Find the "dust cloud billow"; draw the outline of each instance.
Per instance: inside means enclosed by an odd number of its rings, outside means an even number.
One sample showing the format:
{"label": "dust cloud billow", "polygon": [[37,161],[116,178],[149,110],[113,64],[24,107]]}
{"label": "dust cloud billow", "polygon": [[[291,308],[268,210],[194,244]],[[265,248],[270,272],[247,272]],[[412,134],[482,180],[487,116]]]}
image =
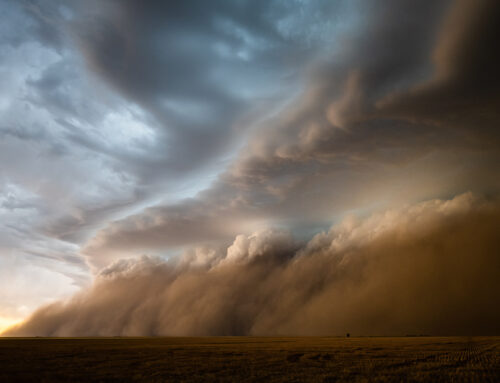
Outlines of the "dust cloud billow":
{"label": "dust cloud billow", "polygon": [[69,300],[55,303],[41,308],[22,324],[3,335],[13,336],[115,336],[158,335],[340,335],[346,332],[359,335],[452,334],[500,334],[500,282],[497,275],[500,269],[498,222],[500,218],[499,199],[466,193],[447,200],[430,200],[362,217],[349,216],[326,232],[320,233],[307,242],[301,242],[286,232],[275,230],[261,231],[250,236],[238,235],[232,245],[222,251],[216,248],[194,248],[175,260],[166,261],[151,257],[118,261],[102,271],[90,289],[79,293]]}

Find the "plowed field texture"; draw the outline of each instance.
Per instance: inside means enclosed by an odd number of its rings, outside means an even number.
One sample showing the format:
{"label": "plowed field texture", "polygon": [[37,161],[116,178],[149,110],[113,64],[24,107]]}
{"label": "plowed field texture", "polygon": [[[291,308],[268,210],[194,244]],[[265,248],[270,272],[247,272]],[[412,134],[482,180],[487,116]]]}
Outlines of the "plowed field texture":
{"label": "plowed field texture", "polygon": [[159,338],[0,338],[0,382],[259,382],[500,382],[500,337],[353,337],[347,338],[325,337],[210,337],[188,338],[163,337]]}

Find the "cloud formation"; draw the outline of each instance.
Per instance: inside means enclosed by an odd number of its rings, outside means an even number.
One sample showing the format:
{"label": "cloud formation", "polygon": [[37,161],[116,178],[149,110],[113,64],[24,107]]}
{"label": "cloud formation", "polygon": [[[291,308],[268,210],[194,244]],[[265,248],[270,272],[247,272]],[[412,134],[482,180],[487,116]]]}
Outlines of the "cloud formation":
{"label": "cloud formation", "polygon": [[[2,1],[0,7],[4,20],[0,29],[0,162],[5,165],[0,170],[0,268],[6,268],[22,280],[43,284],[46,271],[68,281],[66,291],[73,291],[73,282],[81,287],[93,276],[90,267],[102,267],[108,261],[90,262],[80,251],[88,239],[109,222],[140,212],[146,207],[186,198],[205,188],[235,154],[250,131],[263,119],[298,91],[304,67],[332,37],[327,34],[337,30],[335,11],[344,14],[345,5],[322,2],[302,7],[299,13],[290,2],[218,2],[188,1],[181,5],[156,1],[75,1],[43,0],[35,1]],[[0,305],[14,311],[23,304],[12,304],[18,294],[15,286],[3,291]],[[60,285],[52,285],[52,292],[29,300],[39,302],[60,296]],[[42,268],[39,278],[27,277],[26,267],[32,261]],[[201,231],[200,240],[212,234],[210,230]],[[58,259],[55,264],[46,259]]]}
{"label": "cloud formation", "polygon": [[500,265],[497,250],[500,243],[495,225],[500,217],[499,202],[479,199],[468,193],[446,201],[432,200],[362,218],[350,217],[303,244],[292,241],[288,234],[278,231],[267,231],[248,236],[238,236],[226,251],[208,250],[191,251],[179,260],[168,262],[146,256],[136,260],[121,260],[103,270],[92,288],[78,294],[68,302],[60,302],[41,308],[22,325],[6,333],[13,336],[207,335],[341,335],[347,331],[357,335],[452,334],[498,334],[500,321],[498,272]]}
{"label": "cloud formation", "polygon": [[[368,8],[371,16],[333,56],[322,61],[312,69],[304,93],[253,134],[238,156],[210,187],[193,198],[179,203],[154,206],[143,212],[112,223],[96,234],[84,249],[91,264],[102,266],[118,251],[127,252],[131,245],[145,252],[154,252],[173,245],[185,246],[212,238],[222,241],[241,233],[242,226],[234,223],[235,216],[249,227],[280,225],[299,229],[319,227],[350,210],[388,206],[440,196],[447,196],[471,190],[481,193],[497,193],[500,189],[495,163],[499,162],[500,142],[496,127],[498,123],[498,98],[488,96],[495,93],[495,80],[486,81],[493,71],[479,68],[489,68],[499,59],[495,53],[489,56],[497,27],[492,14],[498,11],[498,3],[461,0],[454,2],[433,2],[385,1]],[[176,222],[185,220],[192,228],[179,234]],[[213,222],[210,233],[206,231],[207,222]]]}
{"label": "cloud formation", "polygon": [[[280,300],[287,289],[301,296],[291,279],[303,280],[304,294],[320,282],[333,287],[335,278],[321,281],[320,262],[339,262],[346,250],[322,248],[322,240],[355,245],[359,270],[346,270],[345,281],[359,282],[359,300],[366,286],[386,286],[375,275],[387,276],[374,259],[400,270],[391,253],[423,253],[419,278],[441,288],[431,270],[441,257],[452,266],[446,239],[454,219],[465,233],[466,224],[459,213],[444,221],[424,208],[421,219],[437,223],[424,241],[416,209],[411,212],[412,221],[394,218],[411,233],[394,244],[382,239],[364,240],[388,224],[381,216],[359,222],[363,229],[334,226],[344,234],[323,234],[306,244],[310,238],[350,214],[365,216],[383,211],[400,212],[425,200],[446,199],[469,191],[489,198],[500,194],[499,82],[498,23],[500,4],[497,0],[445,0],[416,2],[411,0],[219,1],[79,1],[42,0],[0,3],[6,21],[0,27],[0,163],[0,240],[0,271],[17,277],[15,286],[7,284],[0,299],[0,315],[16,320],[36,306],[65,296],[97,277],[96,294],[101,284],[127,295],[124,270],[133,267],[130,277],[145,285],[147,277],[172,279],[172,289],[157,283],[150,293],[162,295],[164,290],[177,291],[177,279],[186,285],[188,296],[209,283],[234,283],[249,315],[249,324],[238,323],[234,333],[298,332],[299,318],[278,323],[267,310],[261,321],[238,273],[267,277],[262,264],[268,264],[281,293],[262,286],[264,296]],[[297,300],[319,329],[341,331],[339,319],[330,328],[321,320],[321,297],[311,297],[319,305]],[[478,238],[491,234],[493,221],[487,218],[470,231]],[[18,287],[34,281],[40,294],[21,299]],[[318,271],[318,282],[293,271],[296,263]],[[216,298],[226,293],[219,291],[212,297],[218,303],[214,319],[229,309]],[[85,292],[71,304],[85,306],[94,293]],[[373,316],[369,303],[378,301],[366,291],[365,315]],[[472,267],[457,270],[457,280],[475,271]],[[412,274],[406,276],[412,285],[428,291]],[[365,269],[374,268],[365,285],[359,281]],[[176,326],[163,318],[158,333]],[[325,287],[324,293],[338,301],[336,289]],[[398,287],[397,272],[383,280]],[[339,305],[341,310],[361,310],[361,306]],[[194,332],[194,324],[173,333]],[[495,249],[491,237],[484,238],[486,247]],[[123,260],[149,254],[141,262]],[[442,314],[449,318],[453,310],[446,305]],[[356,321],[360,333],[372,331]],[[391,311],[402,325],[404,314]],[[144,333],[155,333],[152,326],[144,324]],[[134,333],[117,325],[116,333]],[[282,312],[294,313],[293,301]],[[465,332],[470,319],[456,328]],[[217,333],[207,324],[202,333]],[[437,243],[435,248],[426,248],[426,240]],[[454,291],[467,302],[472,296]],[[465,265],[473,262],[463,254]],[[171,299],[180,299],[180,289]]]}

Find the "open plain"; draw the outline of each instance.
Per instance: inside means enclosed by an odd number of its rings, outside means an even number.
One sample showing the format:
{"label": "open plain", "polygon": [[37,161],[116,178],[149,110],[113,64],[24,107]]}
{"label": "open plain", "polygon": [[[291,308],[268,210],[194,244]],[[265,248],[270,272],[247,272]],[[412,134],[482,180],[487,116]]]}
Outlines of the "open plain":
{"label": "open plain", "polygon": [[56,382],[60,381],[83,382],[119,382],[134,381],[157,382],[192,382],[201,381],[234,382],[267,381],[274,382],[388,382],[397,381],[420,382],[500,382],[500,337],[354,337],[348,338],[326,337],[161,337],[157,338],[0,338],[0,382]]}

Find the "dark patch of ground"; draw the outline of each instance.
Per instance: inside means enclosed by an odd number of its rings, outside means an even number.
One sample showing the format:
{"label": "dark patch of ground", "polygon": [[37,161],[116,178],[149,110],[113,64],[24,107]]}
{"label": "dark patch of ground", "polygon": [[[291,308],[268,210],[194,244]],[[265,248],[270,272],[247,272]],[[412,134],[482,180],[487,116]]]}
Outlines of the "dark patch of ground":
{"label": "dark patch of ground", "polygon": [[223,382],[396,382],[500,382],[500,337],[446,338],[426,337],[404,338],[334,338],[308,337],[286,338],[258,337],[201,337],[197,338],[0,338],[0,382]]}

